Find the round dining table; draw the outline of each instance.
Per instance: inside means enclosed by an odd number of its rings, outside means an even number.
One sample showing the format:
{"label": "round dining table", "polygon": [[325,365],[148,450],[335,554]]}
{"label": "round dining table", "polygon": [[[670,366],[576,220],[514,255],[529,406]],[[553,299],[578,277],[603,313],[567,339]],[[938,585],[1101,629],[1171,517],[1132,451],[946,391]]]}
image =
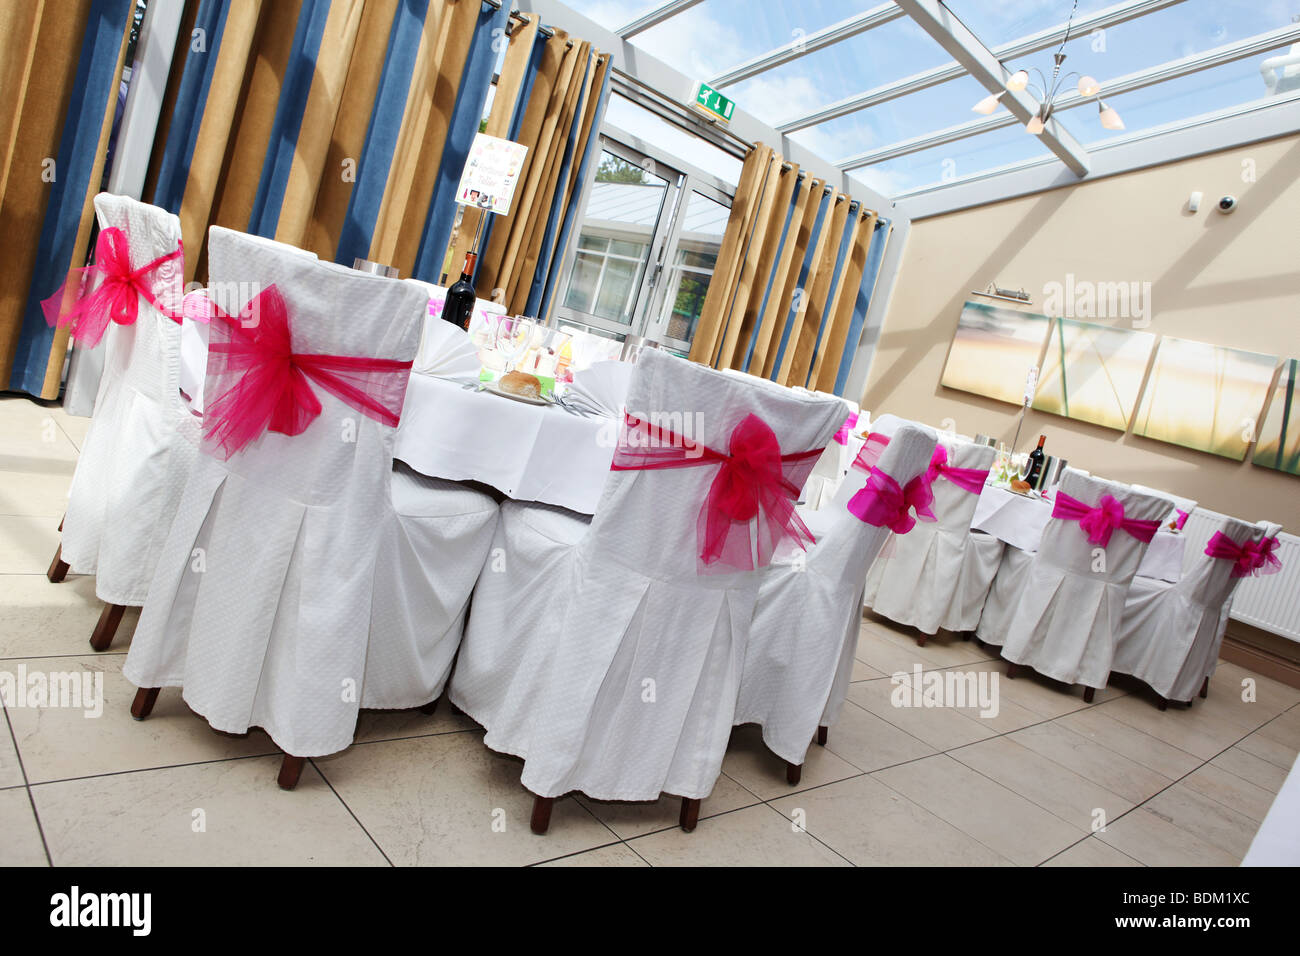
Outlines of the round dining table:
{"label": "round dining table", "polygon": [[492,487],[511,499],[556,505],[582,514],[595,514],[618,439],[619,421],[611,417],[579,414],[555,404],[535,404],[506,397],[465,382],[415,372],[410,375],[393,456],[423,475],[455,481],[472,480]]}
{"label": "round dining table", "polygon": [[[971,529],[989,534],[1020,550],[1034,552],[1038,550],[1044,529],[1051,518],[1052,506],[1051,501],[1038,497],[1017,493],[999,485],[987,484],[981,493],[971,524]],[[1181,576],[1187,540],[1183,534],[1162,528],[1150,542],[1137,572],[1139,576],[1176,583]]]}

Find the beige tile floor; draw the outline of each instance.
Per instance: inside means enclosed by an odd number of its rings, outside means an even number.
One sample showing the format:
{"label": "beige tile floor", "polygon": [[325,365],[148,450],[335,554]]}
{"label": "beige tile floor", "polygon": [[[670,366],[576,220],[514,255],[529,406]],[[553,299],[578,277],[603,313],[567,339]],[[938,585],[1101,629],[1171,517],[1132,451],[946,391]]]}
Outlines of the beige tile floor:
{"label": "beige tile floor", "polygon": [[[1300,691],[1223,663],[1205,701],[1160,713],[1142,687],[1118,681],[1088,705],[1073,691],[1032,676],[999,681],[1001,708],[995,719],[971,709],[906,709],[890,704],[890,674],[900,670],[1002,671],[992,651],[944,634],[919,649],[909,633],[872,618],[863,623],[854,685],[827,747],[811,747],[800,785],[792,788],[752,726],[736,730],[721,776],[693,835],[676,828],[677,801],[611,805],[577,796],[557,802],[549,835],[538,838],[527,829],[530,799],[519,785],[520,763],[484,749],[479,727],[443,704],[433,718],[416,713],[363,713],[355,745],[342,754],[311,761],[295,793],[276,788],[277,748],[258,730],[241,739],[215,734],[183,705],[178,691],[164,691],[151,720],[137,724],[127,714],[134,688],[120,674],[136,613],[127,614],[112,651],[97,656],[86,643],[100,609],[90,579],[73,577],[56,586],[44,578],[86,421],[22,398],[0,397],[0,672],[60,671],[103,675],[103,714],[91,719],[76,710],[8,707],[0,735],[0,864],[261,864],[836,865],[1234,865],[1240,861],[1300,747]],[[1242,701],[1242,684],[1253,678],[1254,700]]]}

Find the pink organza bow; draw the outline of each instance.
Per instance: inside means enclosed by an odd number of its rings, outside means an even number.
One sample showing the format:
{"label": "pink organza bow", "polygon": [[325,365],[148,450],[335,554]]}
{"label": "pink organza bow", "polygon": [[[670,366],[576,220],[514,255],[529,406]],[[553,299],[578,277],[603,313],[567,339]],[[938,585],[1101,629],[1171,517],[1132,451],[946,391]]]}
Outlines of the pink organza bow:
{"label": "pink organza bow", "polygon": [[878,527],[887,527],[897,534],[906,534],[916,525],[916,519],[909,513],[912,508],[917,507],[922,495],[922,476],[916,476],[904,489],[894,478],[873,466],[864,486],[855,493],[846,508],[863,522]]}
{"label": "pink organza bow", "polygon": [[[934,496],[932,486],[934,481],[941,476],[968,492],[980,495],[988,477],[988,470],[957,468],[949,465],[946,449],[941,445],[936,445],[930,464],[926,471],[909,483],[904,491],[908,496],[908,505],[914,509],[918,519],[929,522],[938,520],[932,510]],[[889,437],[871,432],[853,465],[857,470],[870,471],[875,467],[883,450],[889,443]]]}
{"label": "pink organza bow", "polygon": [[1182,530],[1184,527],[1189,517],[1189,512],[1176,508],[1176,519],[1172,522],[1173,526],[1176,530]]}
{"label": "pink organza bow", "polygon": [[1051,517],[1077,521],[1091,543],[1106,548],[1113,532],[1118,527],[1143,542],[1150,542],[1159,528],[1159,520],[1126,519],[1122,503],[1109,494],[1103,495],[1096,507],[1090,506],[1058,490]]}
{"label": "pink organza bow", "polygon": [[1255,572],[1259,555],[1254,542],[1237,543],[1220,531],[1216,531],[1207,544],[1204,553],[1212,558],[1230,560],[1235,562],[1231,572],[1231,577],[1244,577]]}
{"label": "pink organza bow", "polygon": [[273,283],[247,303],[236,318],[212,303],[207,393],[214,396],[205,407],[206,438],[227,458],[268,430],[290,436],[301,434],[322,411],[322,406],[312,387],[312,381],[360,413],[392,428],[398,424],[412,361],[293,352],[288,308],[278,288]]}
{"label": "pink organza bow", "polygon": [[833,437],[838,444],[845,445],[852,430],[856,425],[859,417],[858,413],[855,412],[848,415],[843,425],[837,431]]}
{"label": "pink organza bow", "polygon": [[1252,573],[1267,575],[1277,573],[1282,569],[1281,563],[1274,553],[1279,546],[1278,538],[1274,536],[1255,542],[1248,542],[1244,547],[1250,552],[1253,562]]}
{"label": "pink organza bow", "polygon": [[977,495],[981,493],[988,476],[988,470],[958,468],[948,465],[947,449],[941,444],[937,444],[933,453],[931,462],[926,472],[920,477],[921,485],[917,492],[915,507],[917,517],[921,520],[933,522],[937,520],[931,508],[934,498],[932,483],[941,476],[964,490]]}
{"label": "pink organza bow", "polygon": [[778,544],[787,539],[804,548],[815,540],[794,509],[799,491],[823,448],[783,455],[774,432],[760,417],[749,413],[732,431],[726,454],[683,438],[674,432],[626,414],[624,428],[611,465],[611,470],[654,470],[717,464],[718,471],[700,508],[697,523],[700,573],[725,570],[752,570],[769,564]]}
{"label": "pink organza bow", "polygon": [[[91,348],[101,340],[110,320],[121,325],[133,324],[138,318],[138,301],[140,296],[179,324],[180,316],[155,296],[148,275],[167,262],[182,256],[184,246],[179,242],[176,250],[153,260],[134,270],[131,265],[129,235],[119,227],[109,227],[101,230],[97,239],[94,261],[88,266],[71,270],[68,278],[53,295],[41,302],[42,309],[50,326],[71,326],[71,336]],[[78,290],[75,299],[65,310],[62,305],[71,285]]]}

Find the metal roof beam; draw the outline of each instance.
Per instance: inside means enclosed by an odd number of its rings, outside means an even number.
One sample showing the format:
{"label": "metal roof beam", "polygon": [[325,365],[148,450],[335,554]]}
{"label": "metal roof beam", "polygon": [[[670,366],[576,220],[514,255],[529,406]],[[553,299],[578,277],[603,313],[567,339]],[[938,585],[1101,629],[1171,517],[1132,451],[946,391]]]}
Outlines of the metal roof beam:
{"label": "metal roof beam", "polygon": [[[897,0],[898,5],[952,56],[957,63],[991,92],[1002,92],[1010,75],[997,58],[962,22],[937,0]],[[1041,137],[1043,143],[1079,177],[1087,175],[1089,167],[1087,150],[1053,117],[1049,117]],[[1026,91],[1008,91],[1003,95],[1003,102],[1011,114],[1022,122],[1027,122],[1039,109],[1039,102]]]}
{"label": "metal roof beam", "polygon": [[[822,123],[963,76],[966,71],[960,64],[953,62],[859,93],[778,125],[778,131],[788,133]],[[1104,29],[1177,4],[1184,0],[1128,0],[1123,3],[1078,18],[1071,29],[1071,35],[1083,35],[1097,29]],[[1004,61],[1049,48],[1061,42],[1067,26],[1063,23],[993,48],[992,53],[1000,60]]]}
{"label": "metal roof beam", "polygon": [[[1291,25],[1139,71],[1105,82],[1102,87],[1103,98],[1112,97],[1246,58],[1300,41],[1300,25]],[[845,169],[866,166],[1015,124],[1016,117],[1005,113],[972,121],[894,143],[847,158],[838,165]],[[1084,105],[1095,98],[1073,91],[1059,97],[1053,105],[1053,114]]]}
{"label": "metal roof beam", "polygon": [[671,0],[671,1],[649,11],[637,19],[628,23],[614,32],[624,39],[628,39],[655,26],[703,1],[701,0]]}

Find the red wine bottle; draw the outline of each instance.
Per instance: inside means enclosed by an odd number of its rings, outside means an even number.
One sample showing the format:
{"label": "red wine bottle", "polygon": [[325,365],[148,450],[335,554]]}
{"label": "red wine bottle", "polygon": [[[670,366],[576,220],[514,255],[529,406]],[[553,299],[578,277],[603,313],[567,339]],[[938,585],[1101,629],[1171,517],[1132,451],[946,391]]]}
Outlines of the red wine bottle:
{"label": "red wine bottle", "polygon": [[1043,470],[1045,456],[1043,450],[1045,435],[1040,435],[1037,447],[1029,455],[1028,471],[1024,480],[1032,487],[1037,487],[1037,483]]}
{"label": "red wine bottle", "polygon": [[459,280],[448,289],[442,315],[444,319],[468,331],[476,299],[473,278],[476,262],[476,253],[467,251],[462,272]]}

